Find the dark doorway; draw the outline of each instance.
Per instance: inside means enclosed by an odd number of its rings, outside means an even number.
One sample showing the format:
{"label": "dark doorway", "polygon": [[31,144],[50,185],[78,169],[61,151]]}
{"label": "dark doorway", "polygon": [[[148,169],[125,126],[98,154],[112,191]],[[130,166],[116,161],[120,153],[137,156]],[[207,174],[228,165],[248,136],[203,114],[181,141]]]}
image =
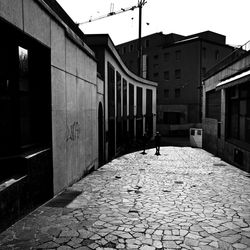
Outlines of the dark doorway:
{"label": "dark doorway", "polygon": [[104,161],[104,146],[103,141],[104,143],[103,137],[103,133],[104,129],[103,124],[103,110],[102,105],[103,104],[99,103],[98,114],[98,146],[99,144],[98,148],[99,164],[99,166],[103,165]]}

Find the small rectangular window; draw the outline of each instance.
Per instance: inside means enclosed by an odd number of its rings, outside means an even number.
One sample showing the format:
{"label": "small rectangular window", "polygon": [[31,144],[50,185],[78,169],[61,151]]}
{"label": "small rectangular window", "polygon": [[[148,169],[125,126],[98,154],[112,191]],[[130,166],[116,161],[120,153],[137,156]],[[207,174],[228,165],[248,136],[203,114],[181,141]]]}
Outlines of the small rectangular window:
{"label": "small rectangular window", "polygon": [[126,52],[126,47],[123,47],[123,54],[127,53]]}
{"label": "small rectangular window", "polygon": [[145,48],[149,47],[149,40],[147,40],[149,39],[145,40]]}
{"label": "small rectangular window", "polygon": [[165,53],[164,54],[164,61],[169,61],[170,54],[167,52]]}
{"label": "small rectangular window", "polygon": [[165,71],[164,74],[164,80],[169,80],[170,79],[169,76],[169,71]]}
{"label": "small rectangular window", "polygon": [[205,60],[206,57],[206,48],[204,46],[202,49],[202,55]]}
{"label": "small rectangular window", "polygon": [[154,59],[158,59],[159,57],[159,55],[154,55]]}
{"label": "small rectangular window", "polygon": [[169,89],[164,89],[164,98],[168,98],[169,96]]}
{"label": "small rectangular window", "polygon": [[130,47],[130,52],[133,52],[134,48],[134,45],[132,44],[130,44],[129,49]]}
{"label": "small rectangular window", "polygon": [[175,72],[175,79],[181,79],[181,70],[180,69],[176,69]]}
{"label": "small rectangular window", "polygon": [[180,96],[180,88],[176,88],[178,89],[175,89],[175,98],[179,98]]}
{"label": "small rectangular window", "polygon": [[154,77],[158,77],[159,75],[158,71],[157,73],[156,71],[153,75]]}
{"label": "small rectangular window", "polygon": [[203,77],[206,73],[206,68],[204,67],[202,67],[202,75]]}
{"label": "small rectangular window", "polygon": [[219,60],[219,51],[217,49],[215,52],[215,60]]}
{"label": "small rectangular window", "polygon": [[181,58],[181,52],[182,51],[179,50],[175,51],[175,54],[176,60],[180,60]]}

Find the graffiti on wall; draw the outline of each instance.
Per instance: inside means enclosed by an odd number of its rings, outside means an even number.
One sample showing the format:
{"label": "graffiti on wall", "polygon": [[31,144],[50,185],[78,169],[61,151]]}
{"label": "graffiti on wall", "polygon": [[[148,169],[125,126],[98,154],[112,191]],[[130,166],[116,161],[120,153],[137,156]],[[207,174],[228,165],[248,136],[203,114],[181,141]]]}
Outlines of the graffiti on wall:
{"label": "graffiti on wall", "polygon": [[79,138],[80,132],[80,127],[79,123],[75,121],[73,124],[69,125],[67,125],[66,136],[66,141],[67,141],[71,140],[74,141]]}

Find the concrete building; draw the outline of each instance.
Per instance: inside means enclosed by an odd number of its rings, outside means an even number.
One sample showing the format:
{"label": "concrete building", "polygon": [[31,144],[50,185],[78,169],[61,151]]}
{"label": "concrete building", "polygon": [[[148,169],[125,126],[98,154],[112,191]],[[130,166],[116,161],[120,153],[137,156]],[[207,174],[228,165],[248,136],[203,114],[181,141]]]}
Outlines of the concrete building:
{"label": "concrete building", "polygon": [[248,42],[240,48],[236,50],[214,67],[205,75],[203,85],[203,118],[202,122],[203,126],[203,144],[205,149],[246,171],[250,172],[250,43]]}
{"label": "concrete building", "polygon": [[[0,64],[0,214],[0,230],[21,216],[60,192],[109,159],[116,155],[123,143],[122,137],[128,130],[132,136],[139,137],[145,130],[145,118],[152,128],[152,134],[155,130],[155,120],[156,84],[136,76],[129,71],[122,62],[109,37],[105,36],[107,41],[101,53],[106,57],[96,56],[87,44],[84,34],[55,0],[0,0],[0,20],[1,36],[0,43],[2,50]],[[130,114],[132,122],[128,124],[127,114]],[[131,90],[132,95],[127,93]]]}
{"label": "concrete building", "polygon": [[156,91],[157,83],[141,78],[129,71],[121,59],[112,41],[109,36],[104,34],[105,35],[86,35],[86,41],[96,54],[98,64],[97,69],[104,81],[104,101],[105,111],[104,115],[105,125],[105,132],[103,137],[104,147],[104,158],[110,159],[120,151],[124,143],[128,143],[128,140],[136,140],[141,139],[146,130],[152,137],[156,131]]}
{"label": "concrete building", "polygon": [[[222,58],[232,51],[232,47],[225,44],[225,36],[209,31],[199,33],[188,36],[184,36],[176,34],[170,34],[156,33],[142,38],[142,60],[141,75],[145,78],[158,82],[157,109],[157,128],[163,134],[176,134],[187,131],[191,127],[201,127],[201,87],[202,77],[206,71]],[[118,45],[117,48],[124,62],[133,72],[138,73],[138,40],[134,40]]]}
{"label": "concrete building", "polygon": [[0,18],[1,36],[0,43],[2,50],[0,64],[0,157],[1,175],[0,184],[1,216],[0,220],[8,218],[11,220],[32,209],[78,180],[90,170],[98,166],[98,134],[97,111],[98,88],[97,81],[97,63],[94,53],[85,43],[83,34],[55,0],[0,0]]}

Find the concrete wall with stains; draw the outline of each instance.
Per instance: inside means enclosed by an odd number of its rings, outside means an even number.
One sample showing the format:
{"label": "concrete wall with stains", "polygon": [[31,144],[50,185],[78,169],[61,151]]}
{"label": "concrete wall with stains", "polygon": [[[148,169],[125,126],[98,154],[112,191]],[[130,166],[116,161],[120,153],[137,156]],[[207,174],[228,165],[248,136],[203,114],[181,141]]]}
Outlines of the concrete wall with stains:
{"label": "concrete wall with stains", "polygon": [[96,77],[97,67],[96,62],[66,36],[62,27],[52,21],[51,30],[51,52],[52,56],[51,60],[52,76],[52,110],[53,142],[54,189],[56,193],[74,182],[80,178],[91,168],[97,164],[97,88]]}
{"label": "concrete wall with stains", "polygon": [[54,194],[59,192],[80,178],[91,168],[97,165],[98,160],[97,125],[97,66],[94,53],[89,48],[69,26],[65,23],[65,19],[60,17],[60,11],[56,12],[42,0],[0,0],[0,17],[20,30],[26,35],[37,41],[50,49],[51,53],[51,87],[52,105],[51,109],[52,121],[52,137]]}

